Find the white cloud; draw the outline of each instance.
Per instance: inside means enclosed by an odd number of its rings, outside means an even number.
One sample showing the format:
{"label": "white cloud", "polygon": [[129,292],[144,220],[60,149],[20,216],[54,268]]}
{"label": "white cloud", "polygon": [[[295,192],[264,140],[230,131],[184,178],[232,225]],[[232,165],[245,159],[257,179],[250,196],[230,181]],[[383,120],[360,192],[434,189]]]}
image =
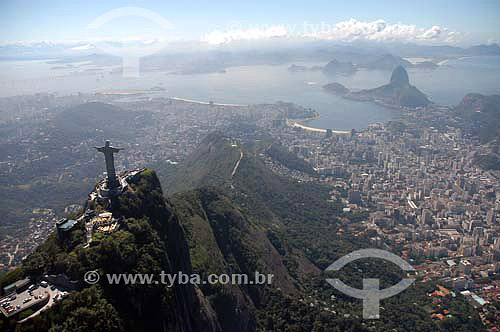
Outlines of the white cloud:
{"label": "white cloud", "polygon": [[[427,29],[423,28],[419,28],[415,25],[399,23],[390,24],[381,19],[371,22],[365,22],[350,18],[350,20],[339,22],[335,24],[331,24],[323,22],[318,24],[305,22],[298,25],[264,25],[250,26],[245,28],[235,21],[231,23],[227,31],[216,30],[202,36],[201,41],[213,45],[220,45],[238,41],[268,40],[277,38],[296,39],[330,40],[348,42],[357,41],[398,42],[437,42],[448,43],[455,42],[460,38],[461,34],[436,25]],[[235,30],[234,25],[236,22],[238,26]]]}
{"label": "white cloud", "polygon": [[88,44],[84,44],[86,45],[76,46],[71,48],[71,50],[77,50],[75,51],[82,50],[87,50],[94,49],[95,47],[94,45]]}
{"label": "white cloud", "polygon": [[274,25],[267,27],[264,26],[260,27],[253,27],[246,29],[233,28],[226,32],[223,32],[216,30],[202,36],[201,41],[213,45],[226,44],[235,41],[267,40],[277,38],[287,38],[290,34],[286,26],[278,25]]}
{"label": "white cloud", "polygon": [[439,39],[439,38],[441,35],[443,30],[438,26],[433,26],[433,27],[427,30],[418,38],[426,40],[432,39],[431,40],[435,39]]}

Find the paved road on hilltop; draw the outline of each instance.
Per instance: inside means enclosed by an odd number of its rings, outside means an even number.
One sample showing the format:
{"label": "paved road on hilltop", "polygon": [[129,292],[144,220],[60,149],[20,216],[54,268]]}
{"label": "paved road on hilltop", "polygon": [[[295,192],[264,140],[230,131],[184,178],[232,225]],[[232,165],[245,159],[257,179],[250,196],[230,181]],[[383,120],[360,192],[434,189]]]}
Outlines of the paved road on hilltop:
{"label": "paved road on hilltop", "polygon": [[235,174],[243,157],[243,152],[240,147],[240,155],[239,159],[236,163],[234,168],[231,174],[231,178],[234,177]]}

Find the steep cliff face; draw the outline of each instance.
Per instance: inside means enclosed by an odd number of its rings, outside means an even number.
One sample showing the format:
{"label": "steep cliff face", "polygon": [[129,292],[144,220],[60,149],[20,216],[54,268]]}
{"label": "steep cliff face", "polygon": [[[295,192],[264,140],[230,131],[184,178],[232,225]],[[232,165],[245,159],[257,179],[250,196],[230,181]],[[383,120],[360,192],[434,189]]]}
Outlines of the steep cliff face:
{"label": "steep cliff face", "polygon": [[[128,189],[116,200],[108,204],[97,204],[94,209],[99,212],[105,209],[113,213],[113,217],[122,219],[119,230],[109,235],[96,234],[90,247],[84,247],[83,228],[76,228],[70,236],[71,240],[63,244],[53,235],[23,263],[22,270],[24,274],[36,279],[44,274],[65,273],[75,280],[82,280],[86,271],[96,270],[102,276],[98,284],[91,286],[82,282],[82,290],[73,293],[59,304],[24,324],[25,331],[47,330],[62,331],[70,329],[77,331],[84,331],[86,327],[99,326],[105,331],[220,331],[220,327],[213,315],[213,310],[195,285],[176,283],[171,287],[160,282],[159,277],[161,272],[172,275],[181,273],[188,275],[192,274],[191,259],[187,241],[179,217],[169,202],[165,201],[158,178],[153,171],[145,170],[132,180]],[[150,283],[128,283],[110,284],[105,275],[121,273],[133,274],[154,275],[154,281]],[[78,310],[71,310],[72,306]]]}
{"label": "steep cliff face", "polygon": [[398,66],[393,70],[390,81],[390,84],[394,86],[403,87],[409,85],[409,78],[408,74],[405,69],[401,66]]}
{"label": "steep cliff face", "polygon": [[[210,300],[211,305],[215,311],[217,319],[224,331],[256,331],[256,309],[262,309],[262,301],[269,293],[271,289],[279,289],[285,294],[297,294],[298,290],[293,274],[296,270],[287,268],[287,261],[294,258],[283,248],[276,248],[270,240],[267,232],[254,220],[242,211],[223,193],[213,188],[202,188],[173,196],[173,201],[184,225],[189,244],[191,257],[194,271],[203,275],[212,274],[218,274],[247,275],[249,283],[241,283],[222,285],[201,285],[201,290]],[[269,283],[257,284],[255,276],[256,271],[265,276],[273,275]]]}
{"label": "steep cliff face", "polygon": [[[171,275],[181,272],[188,275],[192,274],[191,258],[189,252],[188,244],[179,218],[169,201],[164,199],[160,183],[154,171],[145,170],[132,184],[132,190],[126,192],[119,199],[115,208],[118,213],[124,213],[123,217],[128,218],[132,217],[136,219],[147,218],[166,247],[166,267]],[[192,284],[184,284],[174,283],[171,303],[162,303],[171,306],[171,310],[167,310],[159,322],[165,326],[167,331],[194,331],[198,330],[215,331],[219,330],[218,322],[209,320],[211,308],[202,305],[201,295]],[[162,316],[152,315],[151,319],[157,319]]]}

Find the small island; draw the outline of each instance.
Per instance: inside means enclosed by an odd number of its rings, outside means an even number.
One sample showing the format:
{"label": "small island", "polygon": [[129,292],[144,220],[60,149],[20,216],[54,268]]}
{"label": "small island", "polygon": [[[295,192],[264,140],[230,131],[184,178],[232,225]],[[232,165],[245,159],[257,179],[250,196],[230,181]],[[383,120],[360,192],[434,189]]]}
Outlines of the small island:
{"label": "small island", "polygon": [[335,82],[333,82],[323,86],[323,90],[324,89],[328,92],[336,95],[340,95],[343,96],[350,92],[350,90],[343,85],[339,83]]}

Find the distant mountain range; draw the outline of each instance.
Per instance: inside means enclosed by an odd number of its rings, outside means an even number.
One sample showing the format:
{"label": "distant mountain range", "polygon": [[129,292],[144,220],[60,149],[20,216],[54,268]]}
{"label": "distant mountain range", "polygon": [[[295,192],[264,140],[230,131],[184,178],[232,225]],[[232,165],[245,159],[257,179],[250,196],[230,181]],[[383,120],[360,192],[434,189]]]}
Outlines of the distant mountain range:
{"label": "distant mountain range", "polygon": [[473,46],[465,50],[465,53],[469,55],[500,55],[500,47],[498,44],[494,43],[495,44],[483,45],[479,45]]}
{"label": "distant mountain range", "polygon": [[[378,55],[389,54],[395,54],[402,57],[417,56],[455,56],[478,55],[500,55],[500,46],[496,43],[476,45],[467,48],[447,45],[420,45],[409,43],[360,43],[342,44],[326,41],[321,42],[315,41],[291,46],[286,49],[288,54],[303,55],[315,53],[320,54],[334,58],[336,54],[343,57],[350,54],[350,58],[369,53]],[[46,41],[12,42],[0,44],[0,59],[41,59],[65,57],[75,55],[87,55],[95,53],[105,54],[99,51],[99,43],[83,40],[81,41]],[[238,53],[237,49],[225,48],[210,48],[202,47],[198,41],[179,41],[169,44],[168,50],[183,53],[197,48],[202,51],[219,50],[226,52]],[[110,41],[106,43],[124,47],[131,45],[135,47],[142,45],[150,45],[156,41]],[[260,53],[278,53],[280,48],[270,49],[260,51]],[[241,53],[249,52],[250,48],[238,51]],[[347,61],[340,58],[336,59],[340,61]],[[353,58],[352,62],[359,62]]]}
{"label": "distant mountain range", "polygon": [[345,56],[339,56],[339,58],[344,60],[333,59],[324,66],[314,66],[310,67],[293,64],[287,69],[291,72],[316,71],[320,70],[327,75],[331,76],[340,75],[351,75],[361,69],[378,70],[392,70],[399,66],[406,68],[433,69],[438,67],[437,63],[427,60],[413,63],[398,56],[390,54],[385,54],[377,56],[364,56],[360,57],[356,55],[352,55],[351,59]]}
{"label": "distant mountain range", "polygon": [[[412,44],[388,43],[337,44],[329,41],[307,42],[291,46],[254,48],[208,47],[197,42],[173,42],[164,50],[141,59],[141,70],[162,70],[177,74],[188,74],[222,72],[229,67],[266,64],[270,65],[291,63],[295,61],[322,62],[336,61],[324,67],[325,74],[349,74],[361,69],[393,70],[398,65],[408,68],[416,68],[433,69],[439,61],[466,56],[489,55],[500,55],[500,48],[497,44],[472,46],[468,48],[448,46],[429,46]],[[0,44],[0,61],[17,60],[47,60],[54,64],[79,65],[83,63],[99,66],[121,65],[121,58],[104,53],[97,45],[87,41],[78,42],[35,42]],[[125,50],[129,45],[140,49],[141,42],[134,42],[132,46],[126,42],[113,42],[113,46],[122,46]],[[321,70],[318,66],[309,68],[300,66],[291,66],[290,71]],[[404,58],[422,58],[415,62],[409,62]],[[55,66],[56,70],[62,66]]]}
{"label": "distant mountain range", "polygon": [[401,57],[389,54],[385,54],[378,57],[373,60],[359,64],[359,67],[362,68],[378,70],[392,70],[397,67],[401,66],[405,68],[415,68],[434,69],[438,65],[431,61],[424,61],[415,63],[411,63],[410,61],[406,60]]}
{"label": "distant mountain range", "polygon": [[350,62],[341,62],[334,59],[324,66],[322,69],[323,72],[328,75],[333,75],[342,74],[347,75],[355,73],[358,69]]}

